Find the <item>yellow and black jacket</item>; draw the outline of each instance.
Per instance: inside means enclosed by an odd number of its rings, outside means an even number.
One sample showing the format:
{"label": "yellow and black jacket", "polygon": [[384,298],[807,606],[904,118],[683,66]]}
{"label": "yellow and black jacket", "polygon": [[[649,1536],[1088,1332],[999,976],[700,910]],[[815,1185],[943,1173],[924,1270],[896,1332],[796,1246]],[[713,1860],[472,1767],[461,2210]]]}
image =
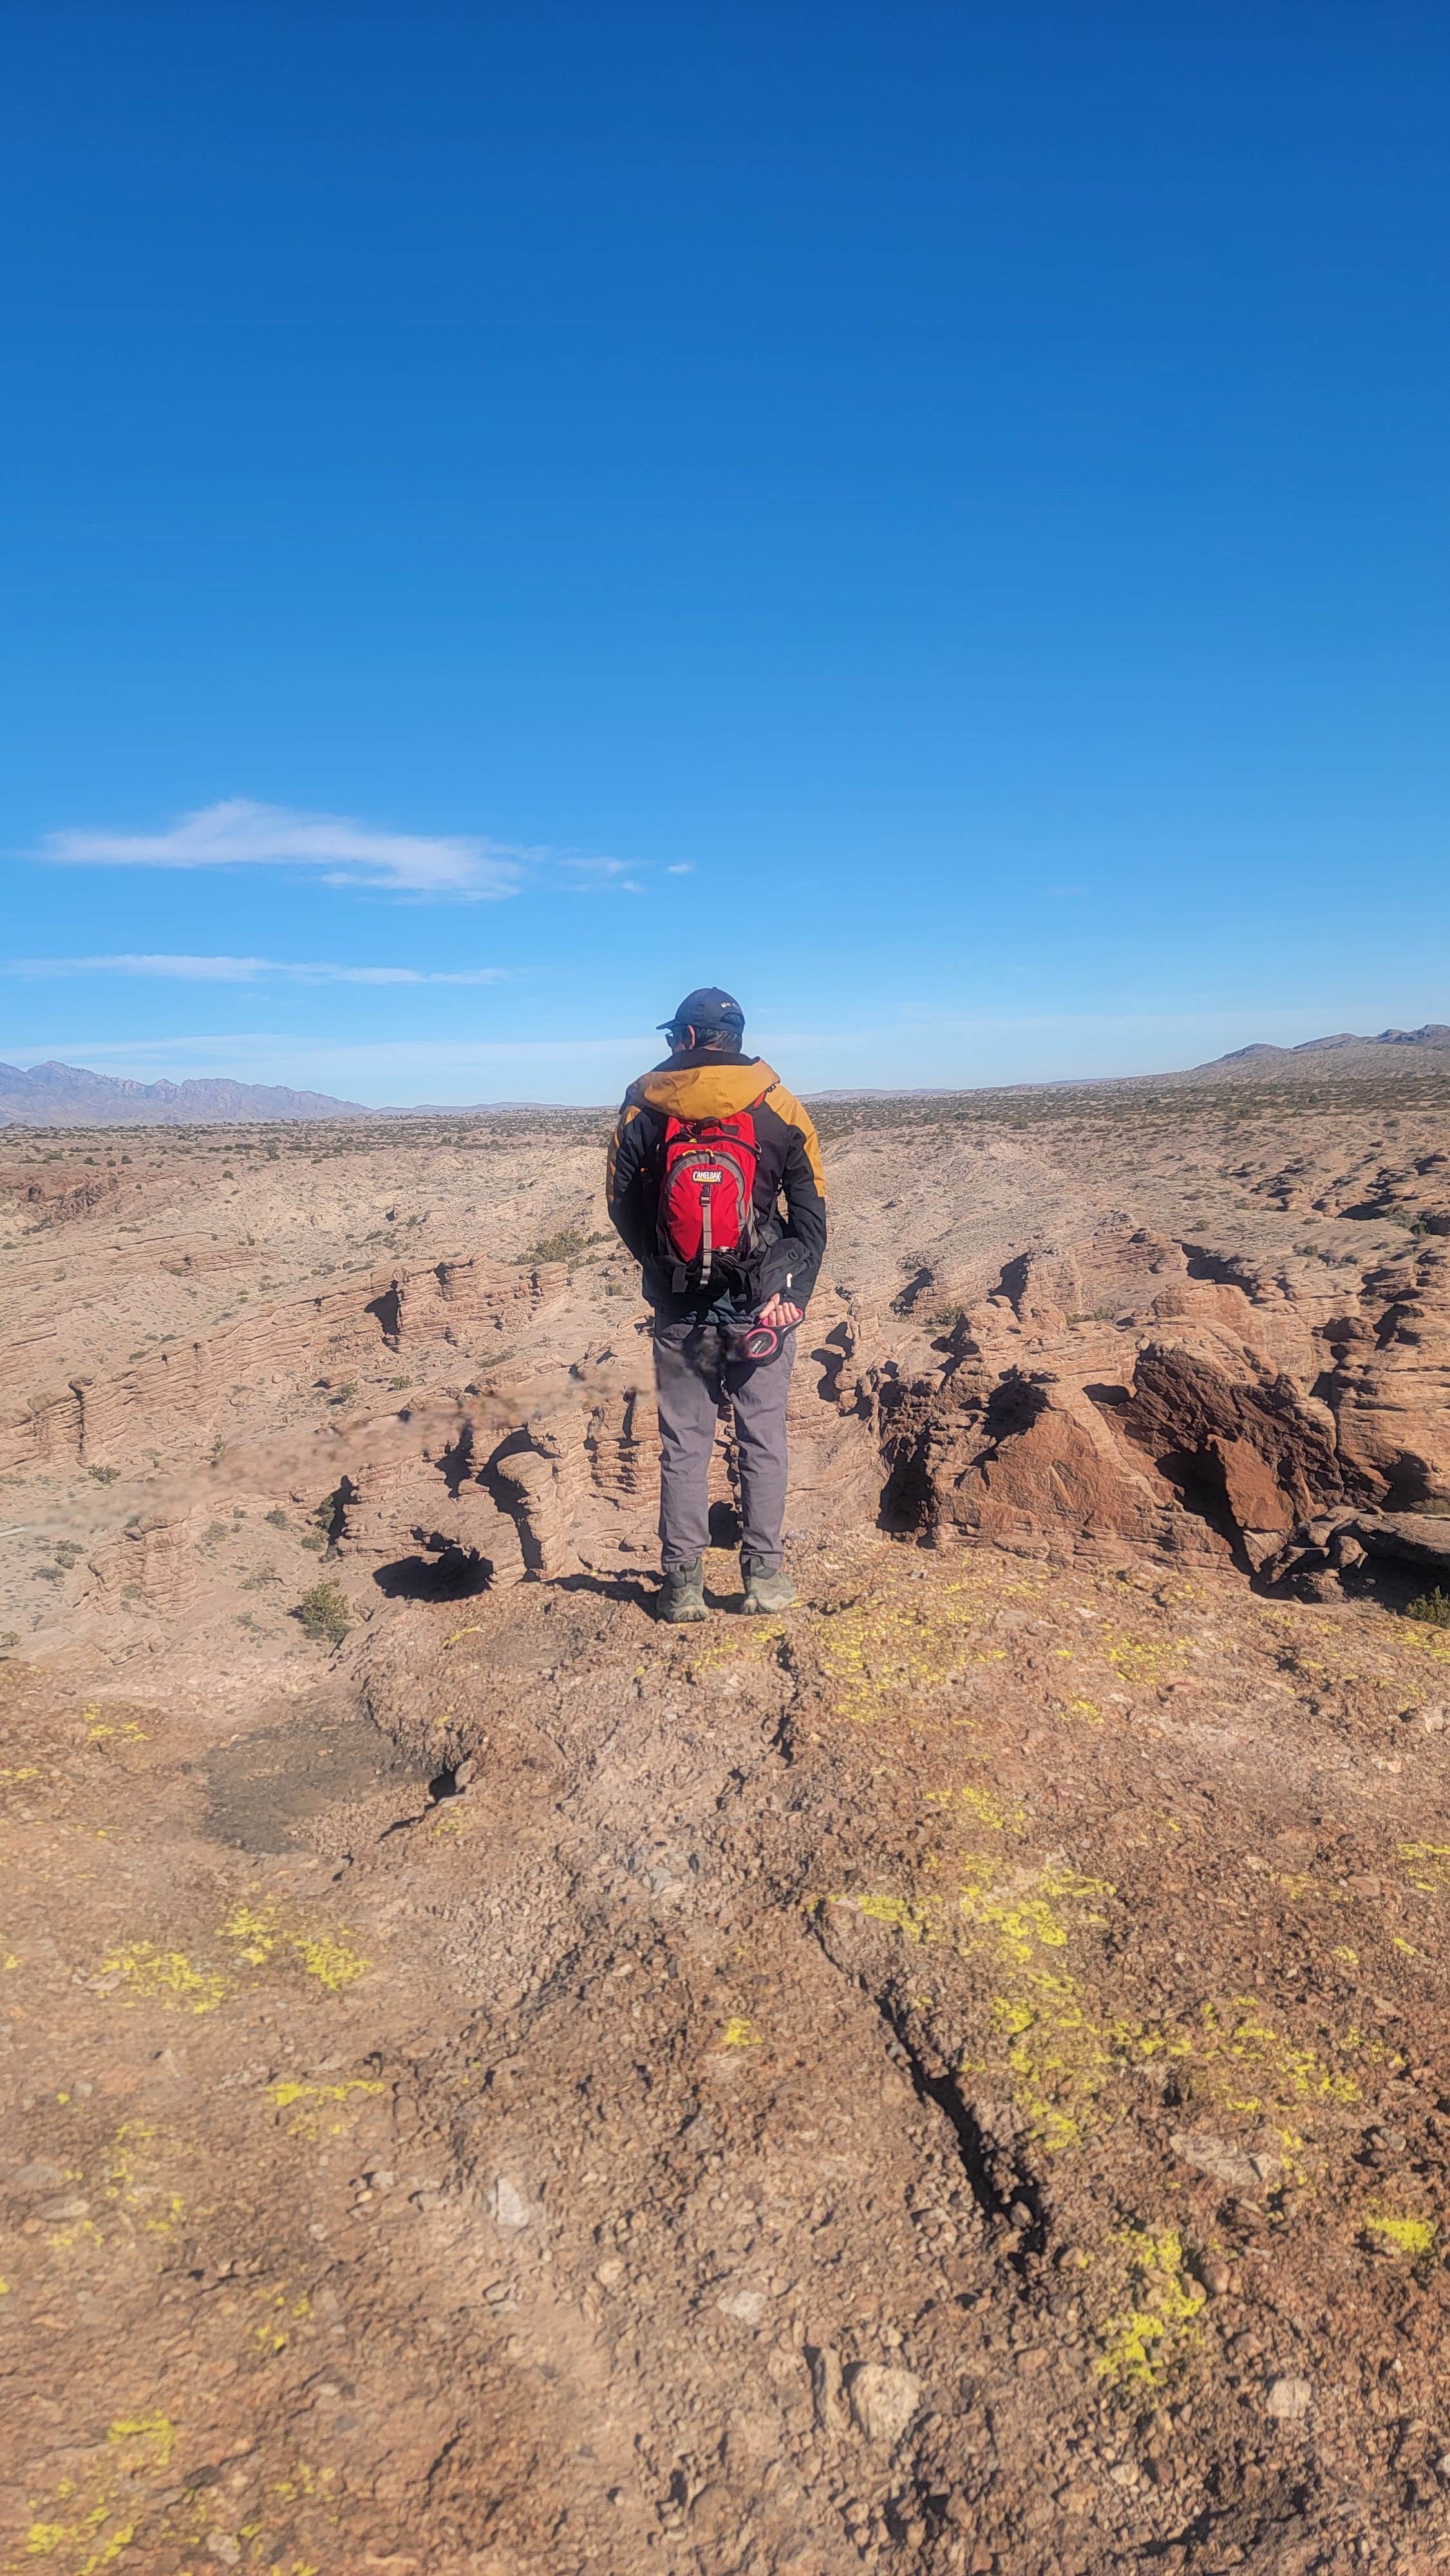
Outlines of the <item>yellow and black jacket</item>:
{"label": "yellow and black jacket", "polygon": [[[673,1321],[723,1305],[744,1313],[780,1292],[804,1309],[816,1282],[827,1240],[825,1192],[818,1140],[809,1114],[762,1059],[697,1051],[676,1056],[637,1079],[626,1094],[609,1151],[606,1190],[609,1217],[628,1250],[642,1265],[644,1294],[658,1313]],[[717,1287],[676,1295],[658,1241],[659,1152],[670,1117],[692,1120],[734,1115],[753,1107],[759,1157],[753,1197],[758,1241],[749,1276],[723,1292]]]}

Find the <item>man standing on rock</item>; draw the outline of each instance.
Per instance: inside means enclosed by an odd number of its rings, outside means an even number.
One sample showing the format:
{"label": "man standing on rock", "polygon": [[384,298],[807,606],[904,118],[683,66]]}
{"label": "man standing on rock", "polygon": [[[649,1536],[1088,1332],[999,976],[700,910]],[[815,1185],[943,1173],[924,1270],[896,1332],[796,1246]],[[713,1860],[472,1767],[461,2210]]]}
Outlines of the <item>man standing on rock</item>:
{"label": "man standing on rock", "polygon": [[797,1596],[781,1562],[788,1471],[786,1407],[797,1327],[815,1284],[827,1241],[824,1186],[817,1136],[807,1112],[761,1059],[743,1054],[744,1013],[719,987],[688,993],[669,1022],[670,1057],[629,1086],[610,1149],[607,1180],[608,1214],[628,1250],[642,1265],[644,1294],[651,1305],[661,1446],[662,1619],[676,1624],[706,1617],[702,1557],[708,1541],[708,1476],[718,1414],[727,1398],[733,1410],[740,1471],[744,1611],[765,1614],[788,1606]]}

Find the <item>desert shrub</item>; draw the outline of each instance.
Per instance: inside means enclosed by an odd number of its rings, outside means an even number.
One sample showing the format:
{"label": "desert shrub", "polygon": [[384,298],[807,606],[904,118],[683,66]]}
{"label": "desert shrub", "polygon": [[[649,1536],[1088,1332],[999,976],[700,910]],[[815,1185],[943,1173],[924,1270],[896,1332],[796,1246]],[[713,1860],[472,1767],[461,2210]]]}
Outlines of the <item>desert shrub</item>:
{"label": "desert shrub", "polygon": [[585,1236],[576,1229],[561,1229],[553,1234],[540,1238],[523,1257],[527,1262],[541,1264],[565,1263],[576,1260],[587,1249]]}
{"label": "desert shrub", "polygon": [[276,1506],[267,1512],[265,1519],[268,1525],[280,1529],[286,1529],[289,1525],[287,1512],[280,1506]]}
{"label": "desert shrub", "polygon": [[1406,1615],[1411,1618],[1440,1628],[1450,1628],[1450,1597],[1438,1585],[1433,1591],[1422,1595],[1407,1605]]}
{"label": "desert shrub", "polygon": [[338,1646],[348,1632],[350,1621],[347,1600],[340,1586],[334,1582],[324,1582],[312,1587],[293,1607],[289,1615],[297,1620],[306,1635],[315,1642]]}
{"label": "desert shrub", "polygon": [[92,1466],[87,1471],[94,1481],[101,1485],[109,1485],[118,1479],[121,1470],[113,1466]]}

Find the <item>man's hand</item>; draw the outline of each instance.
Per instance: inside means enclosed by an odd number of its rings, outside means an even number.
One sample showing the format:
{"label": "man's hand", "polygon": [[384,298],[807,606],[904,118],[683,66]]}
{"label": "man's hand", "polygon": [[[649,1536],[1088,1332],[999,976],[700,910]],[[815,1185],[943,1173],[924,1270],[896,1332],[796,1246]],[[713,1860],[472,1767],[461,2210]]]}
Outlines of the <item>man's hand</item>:
{"label": "man's hand", "polygon": [[776,1294],[760,1311],[759,1322],[780,1329],[796,1325],[803,1319],[803,1309]]}

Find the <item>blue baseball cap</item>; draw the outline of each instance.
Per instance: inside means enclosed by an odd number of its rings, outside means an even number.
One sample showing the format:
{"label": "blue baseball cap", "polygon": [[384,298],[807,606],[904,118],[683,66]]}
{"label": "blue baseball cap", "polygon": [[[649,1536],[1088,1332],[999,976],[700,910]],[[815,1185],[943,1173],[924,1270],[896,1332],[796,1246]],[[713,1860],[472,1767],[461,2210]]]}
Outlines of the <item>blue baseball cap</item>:
{"label": "blue baseball cap", "polygon": [[686,995],[671,1018],[658,1026],[669,1033],[691,1026],[697,1029],[732,1029],[743,1032],[745,1016],[737,1000],[724,990],[712,987],[696,989]]}

